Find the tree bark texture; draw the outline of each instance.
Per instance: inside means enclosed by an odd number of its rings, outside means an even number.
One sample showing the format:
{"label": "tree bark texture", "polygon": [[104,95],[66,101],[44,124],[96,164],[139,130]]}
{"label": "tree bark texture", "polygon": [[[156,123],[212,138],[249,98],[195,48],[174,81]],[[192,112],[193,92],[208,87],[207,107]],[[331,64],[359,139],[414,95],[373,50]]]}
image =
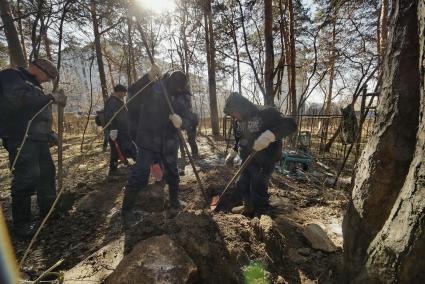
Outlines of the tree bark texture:
{"label": "tree bark texture", "polygon": [[95,40],[95,49],[98,67],[99,73],[100,83],[101,81],[102,96],[105,104],[108,97],[108,95],[106,78],[102,54],[100,36],[98,20],[97,15],[97,9],[96,2],[93,0],[91,2],[91,15],[92,19],[93,29]]}
{"label": "tree bark texture", "polygon": [[13,67],[17,66],[26,67],[27,65],[26,58],[23,52],[21,44],[19,38],[17,30],[14,24],[12,15],[11,10],[9,4],[7,0],[0,0],[0,9],[2,21],[4,24],[4,29],[8,46],[9,55],[10,59],[10,65]]}
{"label": "tree bark texture", "polygon": [[293,4],[293,0],[288,0],[289,23],[289,29],[290,51],[290,68],[291,72],[290,79],[291,80],[290,87],[291,109],[291,115],[296,117],[297,113],[297,106],[296,83],[296,61],[295,38],[295,33],[294,28],[295,22]]}
{"label": "tree bark texture", "polygon": [[420,119],[416,137],[417,139],[415,154],[406,179],[389,217],[381,230],[374,239],[368,249],[366,261],[359,276],[356,278],[357,282],[366,281],[380,283],[420,283],[424,281],[425,277],[425,263],[423,259],[425,252],[425,142],[425,38],[425,0],[420,0],[418,8],[419,31],[420,57],[419,65],[420,75],[420,90],[421,94]]}
{"label": "tree bark texture", "polygon": [[[413,157],[416,141],[416,135],[419,117],[419,108],[420,96],[419,87],[420,83],[418,68],[419,60],[417,10],[416,1],[393,0],[387,54],[384,61],[383,83],[378,112],[372,135],[367,144],[358,163],[351,201],[343,222],[344,252],[344,262],[347,276],[351,279],[357,276],[367,258],[367,250],[372,241],[383,227],[389,216],[404,183]],[[395,212],[399,210],[395,207]]]}
{"label": "tree bark texture", "polygon": [[264,101],[265,105],[274,106],[274,95],[273,80],[274,62],[273,39],[273,21],[272,4],[272,0],[264,0],[264,17],[265,15],[264,24],[265,49],[265,72],[264,76],[265,82],[265,91]]}
{"label": "tree bark texture", "polygon": [[381,6],[380,21],[380,36],[379,40],[380,52],[380,56],[383,60],[385,54],[386,46],[387,48],[388,30],[388,0],[382,0]]}
{"label": "tree bark texture", "polygon": [[207,0],[205,4],[205,27],[206,49],[208,65],[208,83],[209,91],[210,113],[211,125],[212,129],[212,133],[215,137],[219,135],[219,126],[218,111],[216,89],[216,76],[215,72],[216,67],[215,58],[215,49],[214,34],[212,16],[211,0]]}

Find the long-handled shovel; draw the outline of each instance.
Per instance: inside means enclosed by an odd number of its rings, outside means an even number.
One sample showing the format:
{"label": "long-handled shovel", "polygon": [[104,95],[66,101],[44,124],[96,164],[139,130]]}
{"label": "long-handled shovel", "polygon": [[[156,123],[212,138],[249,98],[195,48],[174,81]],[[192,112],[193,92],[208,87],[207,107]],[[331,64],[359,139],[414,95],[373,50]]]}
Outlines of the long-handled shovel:
{"label": "long-handled shovel", "polygon": [[243,163],[236,173],[229,182],[226,186],[225,188],[220,195],[216,195],[212,197],[211,201],[210,206],[211,211],[214,211],[220,203],[221,199],[226,192],[247,166],[254,157],[257,152],[253,150]]}

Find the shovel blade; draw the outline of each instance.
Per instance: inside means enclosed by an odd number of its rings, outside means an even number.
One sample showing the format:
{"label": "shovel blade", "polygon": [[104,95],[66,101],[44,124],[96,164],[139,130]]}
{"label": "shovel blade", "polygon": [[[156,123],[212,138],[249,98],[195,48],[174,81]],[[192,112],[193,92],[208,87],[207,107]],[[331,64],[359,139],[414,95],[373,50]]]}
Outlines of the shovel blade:
{"label": "shovel blade", "polygon": [[218,204],[219,200],[219,195],[216,195],[212,197],[210,205],[210,210],[213,211],[215,210]]}

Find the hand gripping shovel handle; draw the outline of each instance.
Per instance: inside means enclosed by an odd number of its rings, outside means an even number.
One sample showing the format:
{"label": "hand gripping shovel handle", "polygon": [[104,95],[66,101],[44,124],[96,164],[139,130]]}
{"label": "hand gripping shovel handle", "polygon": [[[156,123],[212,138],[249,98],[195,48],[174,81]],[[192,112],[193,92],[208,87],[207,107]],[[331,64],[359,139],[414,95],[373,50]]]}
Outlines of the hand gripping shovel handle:
{"label": "hand gripping shovel handle", "polygon": [[121,161],[121,162],[125,163],[126,158],[124,156],[116,140],[113,141],[118,154],[118,156]]}
{"label": "hand gripping shovel handle", "polygon": [[219,195],[213,196],[212,201],[211,199],[210,207],[211,211],[214,211],[217,207],[218,206],[221,199],[226,192],[234,182],[240,175],[245,168],[247,167],[250,162],[254,157],[257,152],[258,151],[253,150],[243,163],[236,173],[229,182],[226,186],[222,193]]}

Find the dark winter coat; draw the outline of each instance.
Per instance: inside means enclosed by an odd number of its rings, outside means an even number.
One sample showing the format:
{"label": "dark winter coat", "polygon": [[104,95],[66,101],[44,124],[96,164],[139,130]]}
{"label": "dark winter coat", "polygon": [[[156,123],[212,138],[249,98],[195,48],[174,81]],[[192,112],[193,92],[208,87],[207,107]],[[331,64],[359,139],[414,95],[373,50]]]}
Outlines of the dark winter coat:
{"label": "dark winter coat", "polygon": [[[129,102],[129,115],[133,125],[135,119],[138,118],[136,143],[138,147],[167,155],[167,154],[176,153],[179,145],[179,140],[177,131],[169,119],[170,112],[163,94],[159,80],[152,84],[154,85],[148,87],[135,99]],[[184,94],[178,95],[169,90],[170,100],[175,112],[182,118],[183,123],[182,127],[187,128],[190,122],[190,113],[185,100]],[[136,94],[137,90],[143,89],[143,81],[145,84],[149,83],[149,78],[143,78],[134,84],[138,84],[137,88],[132,86],[129,88],[130,98]]]}
{"label": "dark winter coat", "polygon": [[[123,107],[117,114],[112,121],[107,130],[111,130],[115,129],[118,130],[118,135],[125,135],[129,140],[130,136],[129,133],[129,129],[128,112],[127,107]],[[110,121],[110,120],[119,109],[125,104],[123,100],[118,97],[111,95],[106,102],[105,107],[104,113],[105,123]]]}
{"label": "dark winter coat", "polygon": [[265,149],[257,153],[254,159],[259,163],[263,165],[270,165],[280,160],[282,155],[282,143],[281,139],[291,134],[296,131],[297,127],[294,119],[285,117],[276,109],[272,107],[258,107],[242,96],[233,94],[226,100],[225,113],[238,112],[241,114],[241,119],[238,123],[238,129],[240,132],[240,136],[239,143],[241,158],[244,159],[251,153],[254,142],[262,133],[268,130],[272,131],[276,137],[276,141],[272,143]]}
{"label": "dark winter coat", "polygon": [[144,75],[134,83],[128,88],[128,95],[127,104],[129,124],[129,129],[132,140],[136,141],[140,111],[140,107],[144,100],[143,97],[150,93],[154,83],[150,81],[148,75]]}
{"label": "dark winter coat", "polygon": [[[16,69],[6,69],[0,72],[0,84],[1,88],[0,97],[0,137],[8,139],[14,139],[21,140],[24,136],[27,125],[31,118],[45,105],[54,98],[50,95],[45,95],[42,87],[35,77],[22,68]],[[47,141],[52,131],[51,127],[52,121],[52,111],[51,106],[46,108],[34,119],[28,132],[28,140]]]}

